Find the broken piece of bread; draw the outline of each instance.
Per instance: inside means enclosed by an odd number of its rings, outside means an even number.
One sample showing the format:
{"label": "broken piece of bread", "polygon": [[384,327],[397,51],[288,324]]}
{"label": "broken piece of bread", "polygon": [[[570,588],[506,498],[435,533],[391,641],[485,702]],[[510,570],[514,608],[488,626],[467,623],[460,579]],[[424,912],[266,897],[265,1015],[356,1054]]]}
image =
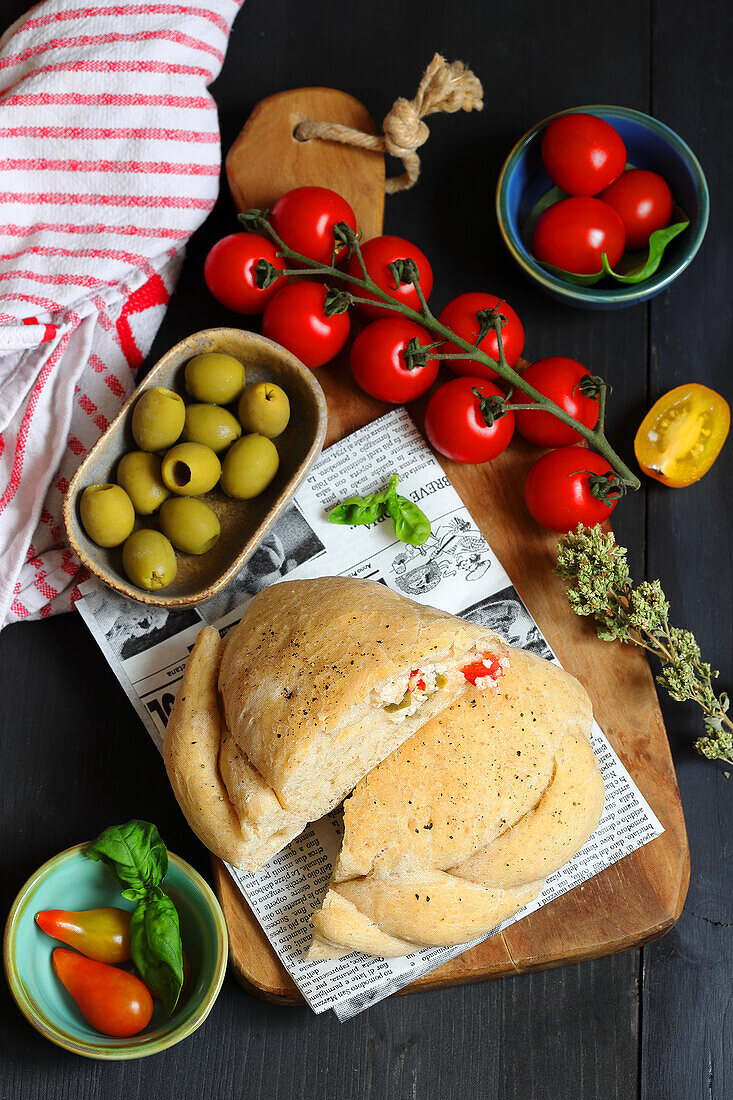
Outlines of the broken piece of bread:
{"label": "broken piece of bread", "polygon": [[510,650],[510,662],[498,693],[467,692],[430,721],[358,784],[344,805],[344,840],[328,892],[313,921],[314,937],[308,959],[336,958],[353,951],[382,956],[400,956],[425,947],[461,944],[487,933],[538,895],[547,877],[575,854],[597,826],[605,799],[600,771],[588,739],[592,721],[591,701],[579,683],[558,667],[524,651]]}
{"label": "broken piece of bread", "polygon": [[174,791],[191,827],[217,856],[246,870],[256,870],[312,822],[338,805],[365,774],[469,687],[466,677],[491,695],[508,659],[508,647],[497,634],[439,610],[413,602],[376,582],[340,577],[278,583],[256,595],[222,646],[215,644],[210,628],[202,631],[192,653],[167,728],[163,756]]}

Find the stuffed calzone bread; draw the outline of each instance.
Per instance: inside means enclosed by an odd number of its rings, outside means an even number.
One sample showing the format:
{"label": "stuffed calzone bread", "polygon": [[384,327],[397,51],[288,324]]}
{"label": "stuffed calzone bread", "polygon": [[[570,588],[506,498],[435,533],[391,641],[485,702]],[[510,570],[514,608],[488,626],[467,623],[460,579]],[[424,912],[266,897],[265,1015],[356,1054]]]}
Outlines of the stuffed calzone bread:
{"label": "stuffed calzone bread", "polygon": [[285,581],[259,592],[223,644],[211,627],[202,631],[191,654],[167,728],[163,755],[174,792],[191,827],[215,854],[244,870],[256,870],[306,827],[339,804],[362,777],[470,687],[491,693],[508,663],[508,647],[496,633],[439,610],[407,600],[378,582],[329,576],[315,580]]}
{"label": "stuffed calzone bread", "polygon": [[588,739],[592,721],[591,702],[580,684],[560,668],[529,653],[513,649],[498,691],[478,692],[469,689],[360,781],[344,805],[344,840],[326,897],[313,919],[314,935],[308,959],[336,958],[353,951],[382,956],[400,956],[428,946],[459,945],[488,932],[539,894],[547,876],[573,856],[596,828],[604,803],[604,788],[598,764]]}

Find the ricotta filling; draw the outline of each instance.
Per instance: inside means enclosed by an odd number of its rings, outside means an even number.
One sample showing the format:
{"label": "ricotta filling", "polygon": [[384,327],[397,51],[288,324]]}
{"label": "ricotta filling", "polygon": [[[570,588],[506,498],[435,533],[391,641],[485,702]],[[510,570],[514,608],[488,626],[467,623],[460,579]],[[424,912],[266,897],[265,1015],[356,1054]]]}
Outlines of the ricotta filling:
{"label": "ricotta filling", "polygon": [[465,680],[470,683],[479,691],[490,689],[498,693],[500,689],[499,680],[510,666],[510,660],[508,655],[499,656],[490,654],[477,655],[477,659],[464,666],[461,670]]}
{"label": "ricotta filling", "polygon": [[415,714],[425,701],[448,684],[450,674],[456,671],[445,664],[422,666],[411,670],[409,675],[398,677],[383,684],[372,692],[373,705],[380,706],[391,720],[398,723]]}
{"label": "ricotta filling", "polygon": [[459,670],[448,664],[428,665],[412,669],[408,675],[395,678],[386,682],[372,691],[372,705],[381,707],[392,721],[399,723],[415,714],[426,701],[438,691],[444,689],[451,679],[455,680],[456,675],[461,675],[479,691],[490,689],[499,693],[499,680],[510,666],[509,655],[476,654],[473,659]]}

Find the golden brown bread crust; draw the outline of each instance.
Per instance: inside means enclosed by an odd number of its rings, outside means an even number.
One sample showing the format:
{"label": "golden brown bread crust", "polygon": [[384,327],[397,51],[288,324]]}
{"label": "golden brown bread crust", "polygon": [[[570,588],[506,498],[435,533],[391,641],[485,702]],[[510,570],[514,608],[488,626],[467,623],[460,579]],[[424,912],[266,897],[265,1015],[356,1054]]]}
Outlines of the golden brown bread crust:
{"label": "golden brown bread crust", "polygon": [[221,735],[221,719],[218,706],[217,683],[222,645],[218,631],[212,628],[204,628],[199,634],[191,654],[167,725],[164,743],[164,762],[174,793],[188,822],[201,841],[221,858],[236,865],[242,857],[246,848],[238,818],[219,773],[218,758]]}
{"label": "golden brown bread crust", "polygon": [[429,722],[359,783],[344,805],[344,842],[324,905],[314,916],[314,941],[308,958],[332,958],[356,950],[385,955],[400,955],[424,946],[460,944],[491,930],[538,894],[547,876],[572,857],[595,828],[602,812],[604,793],[598,764],[587,740],[593,718],[589,698],[578,682],[556,666],[523,651],[510,650],[510,663],[499,692],[469,692]]}
{"label": "golden brown bread crust", "polygon": [[[216,855],[248,871],[257,869],[302,831],[305,826],[339,804],[360,778],[466,687],[460,676],[428,699],[418,713],[400,724],[388,719],[382,706],[371,702],[372,688],[386,680],[406,675],[414,664],[452,662],[458,665],[474,647],[504,655],[507,648],[498,635],[440,611],[408,601],[380,584],[339,577],[281,583],[258,594],[222,647],[213,629],[203,630],[190,658],[166,734],[166,763],[177,798],[192,828]],[[207,733],[191,737],[192,724]]]}
{"label": "golden brown bread crust", "polygon": [[[299,809],[313,780],[312,765],[322,751],[341,752],[355,725],[367,709],[365,702],[375,685],[403,674],[420,661],[445,661],[481,642],[503,650],[506,646],[496,634],[437,609],[408,600],[379,583],[351,578],[329,577],[310,580],[283,582],[265,589],[252,600],[239,624],[226,639],[219,684],[226,724],[243,753],[277,795],[284,808]],[[382,759],[409,734],[384,718],[385,747],[378,759]]]}
{"label": "golden brown bread crust", "polygon": [[301,832],[308,820],[283,810],[273,792],[247,763],[228,734],[221,712],[218,690],[218,681],[223,645],[217,630],[207,627],[200,632],[188,661],[167,726],[164,742],[164,760],[173,791],[191,828],[211,852],[232,865],[254,871],[267,857],[275,838],[282,838],[281,848]]}

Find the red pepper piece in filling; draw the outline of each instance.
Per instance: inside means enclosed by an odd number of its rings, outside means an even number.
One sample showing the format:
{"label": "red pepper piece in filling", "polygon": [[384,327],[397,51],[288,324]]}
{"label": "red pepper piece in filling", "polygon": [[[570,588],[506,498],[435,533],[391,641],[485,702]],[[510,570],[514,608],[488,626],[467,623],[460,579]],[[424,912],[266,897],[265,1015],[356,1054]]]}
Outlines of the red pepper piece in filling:
{"label": "red pepper piece in filling", "polygon": [[[416,686],[418,690],[423,691],[427,688],[424,680],[422,677],[416,682]],[[412,681],[413,677],[418,676],[419,672],[419,668],[411,670],[409,680]]]}
{"label": "red pepper piece in filling", "polygon": [[473,662],[461,669],[462,674],[467,681],[474,685],[479,678],[490,677],[496,681],[499,677],[504,675],[504,668],[500,663],[499,659],[491,655],[487,655],[484,659]]}

